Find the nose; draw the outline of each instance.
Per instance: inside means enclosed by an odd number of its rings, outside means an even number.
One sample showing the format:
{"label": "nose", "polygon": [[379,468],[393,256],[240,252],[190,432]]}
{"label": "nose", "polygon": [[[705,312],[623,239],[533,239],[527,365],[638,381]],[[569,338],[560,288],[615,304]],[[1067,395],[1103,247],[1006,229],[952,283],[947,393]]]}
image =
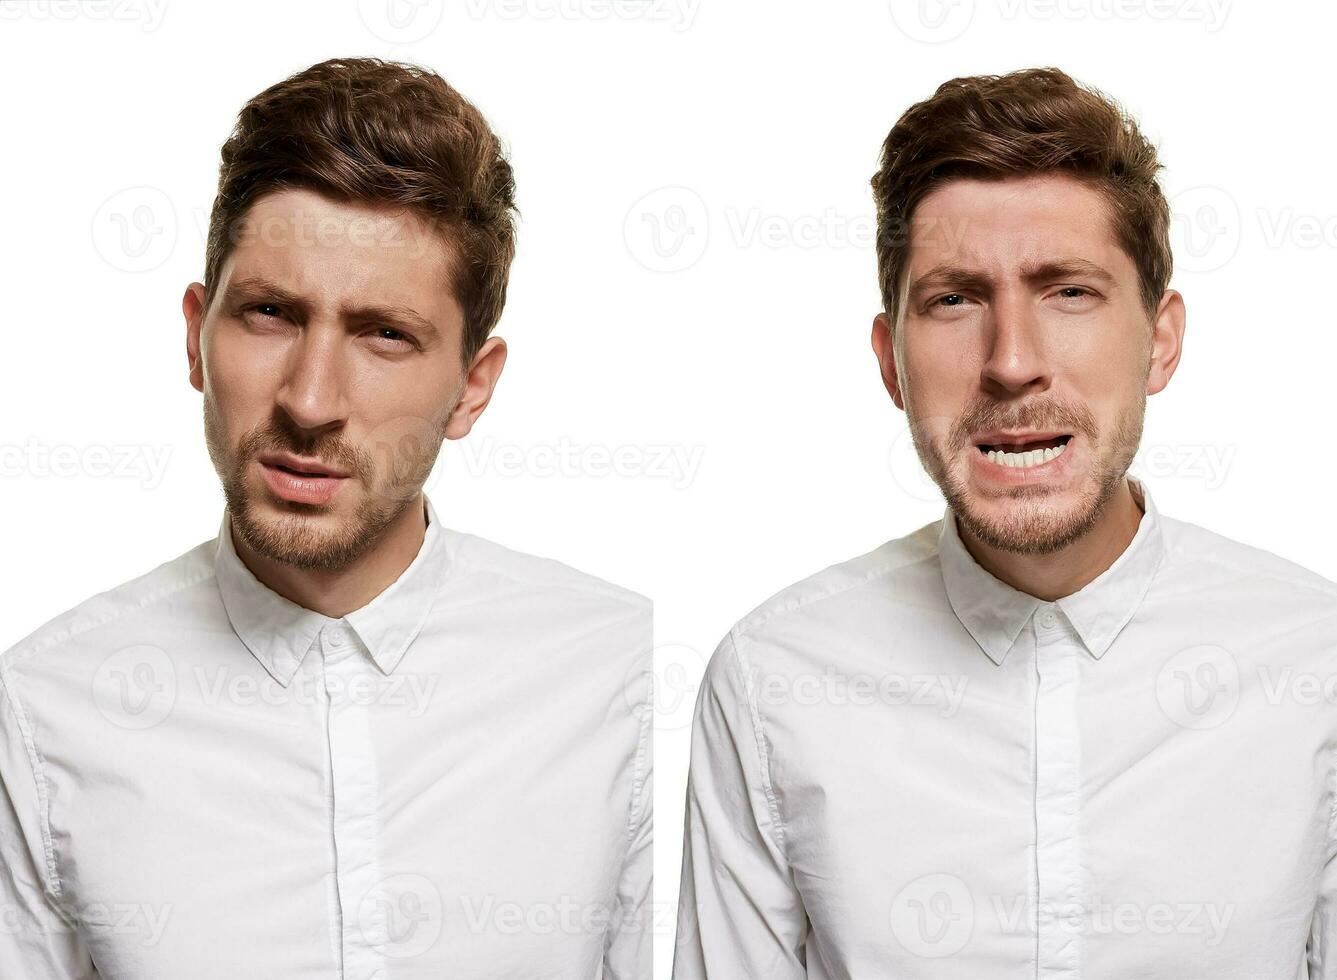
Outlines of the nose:
{"label": "nose", "polygon": [[290,350],[283,382],[277,395],[277,403],[297,427],[312,434],[342,424],[347,418],[346,369],[341,331],[308,324]]}
{"label": "nose", "polygon": [[1013,397],[1033,391],[1045,391],[1052,382],[1052,370],[1041,326],[1027,298],[999,292],[989,308],[987,327],[989,349],[981,373],[982,388],[996,397]]}

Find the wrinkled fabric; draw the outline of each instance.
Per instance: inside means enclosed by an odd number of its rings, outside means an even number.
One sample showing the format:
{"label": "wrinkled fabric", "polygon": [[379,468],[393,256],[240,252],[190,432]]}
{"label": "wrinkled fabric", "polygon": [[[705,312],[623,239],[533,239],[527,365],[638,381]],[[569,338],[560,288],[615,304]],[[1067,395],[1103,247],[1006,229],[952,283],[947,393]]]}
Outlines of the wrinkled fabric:
{"label": "wrinkled fabric", "polygon": [[288,980],[529,977],[649,980],[651,857],[651,609],[647,599],[551,560],[525,555],[443,525],[426,498],[427,535],[411,566],[372,602],[337,620],[303,608],[263,586],[237,557],[225,511],[218,537],[63,614],[0,656],[0,977],[27,980],[195,980],[270,977]]}
{"label": "wrinkled fabric", "polygon": [[737,622],[716,648],[695,701],[674,979],[1042,980],[1287,980],[1337,977],[1333,795],[1337,712],[1337,585],[1288,561],[1159,513],[1144,484],[1131,481],[1145,508],[1134,539],[1111,567],[1081,590],[1051,603],[1014,590],[978,566],[962,543],[952,514],[783,590]]}

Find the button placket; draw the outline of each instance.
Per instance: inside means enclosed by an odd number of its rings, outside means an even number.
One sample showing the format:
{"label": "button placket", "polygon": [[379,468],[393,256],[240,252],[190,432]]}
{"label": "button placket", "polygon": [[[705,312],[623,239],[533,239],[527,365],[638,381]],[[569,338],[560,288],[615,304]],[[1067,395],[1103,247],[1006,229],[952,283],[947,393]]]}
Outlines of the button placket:
{"label": "button placket", "polygon": [[1079,977],[1084,916],[1084,891],[1080,879],[1079,846],[1079,788],[1080,758],[1077,719],[1077,649],[1052,607],[1042,606],[1035,615],[1037,689],[1035,710],[1036,782],[1035,788],[1038,976],[1047,980],[1075,980]]}
{"label": "button placket", "polygon": [[339,937],[343,961],[342,980],[380,980],[383,976],[383,910],[376,907],[379,871],[377,848],[377,798],[376,775],[366,692],[375,689],[376,678],[369,675],[373,667],[368,657],[359,656],[355,638],[342,626],[329,626],[322,634],[322,677],[327,698],[331,785],[331,826],[334,839],[337,887],[340,905]]}

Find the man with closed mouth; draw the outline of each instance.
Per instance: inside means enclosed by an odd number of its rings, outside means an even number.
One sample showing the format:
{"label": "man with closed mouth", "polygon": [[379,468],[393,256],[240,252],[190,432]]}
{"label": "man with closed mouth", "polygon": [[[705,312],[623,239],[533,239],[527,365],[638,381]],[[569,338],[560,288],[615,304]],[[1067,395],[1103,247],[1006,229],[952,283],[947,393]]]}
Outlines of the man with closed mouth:
{"label": "man with closed mouth", "polygon": [[525,554],[449,526],[423,489],[444,439],[463,439],[491,400],[507,351],[493,330],[502,312],[515,241],[514,179],[500,142],[477,109],[438,75],[419,66],[354,57],[321,62],[270,87],[247,103],[224,146],[201,283],[190,283],[183,298],[189,382],[202,393],[206,442],[227,499],[217,537],[64,613],[0,655],[0,977],[16,980],[195,980],[549,976],[649,980],[651,605],[643,596],[550,559]]}

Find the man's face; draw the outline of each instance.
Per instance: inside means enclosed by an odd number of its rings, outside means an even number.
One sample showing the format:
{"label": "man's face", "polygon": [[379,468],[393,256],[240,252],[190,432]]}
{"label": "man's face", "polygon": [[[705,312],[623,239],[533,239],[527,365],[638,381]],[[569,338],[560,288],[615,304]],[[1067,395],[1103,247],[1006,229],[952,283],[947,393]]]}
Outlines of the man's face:
{"label": "man's face", "polygon": [[903,313],[889,351],[885,315],[873,334],[886,381],[897,404],[906,411],[916,451],[963,527],[994,549],[1045,555],[1089,532],[1123,480],[1141,437],[1146,395],[1169,380],[1164,371],[1148,384],[1153,355],[1153,321],[1141,304],[1136,267],[1118,245],[1100,194],[1065,174],[990,181],[950,180],[920,201],[911,224],[910,259],[901,290]]}
{"label": "man's face", "polygon": [[[299,567],[336,572],[369,550],[389,526],[415,502],[445,438],[464,435],[485,404],[504,360],[504,343],[492,337],[467,371],[461,361],[463,314],[449,287],[450,250],[441,236],[413,214],[338,203],[304,190],[285,190],[262,197],[250,209],[236,247],[222,267],[211,309],[202,310],[203,287],[193,283],[185,298],[192,383],[203,393],[206,438],[238,536],[262,556]],[[302,477],[292,471],[329,473],[326,477]]]}

